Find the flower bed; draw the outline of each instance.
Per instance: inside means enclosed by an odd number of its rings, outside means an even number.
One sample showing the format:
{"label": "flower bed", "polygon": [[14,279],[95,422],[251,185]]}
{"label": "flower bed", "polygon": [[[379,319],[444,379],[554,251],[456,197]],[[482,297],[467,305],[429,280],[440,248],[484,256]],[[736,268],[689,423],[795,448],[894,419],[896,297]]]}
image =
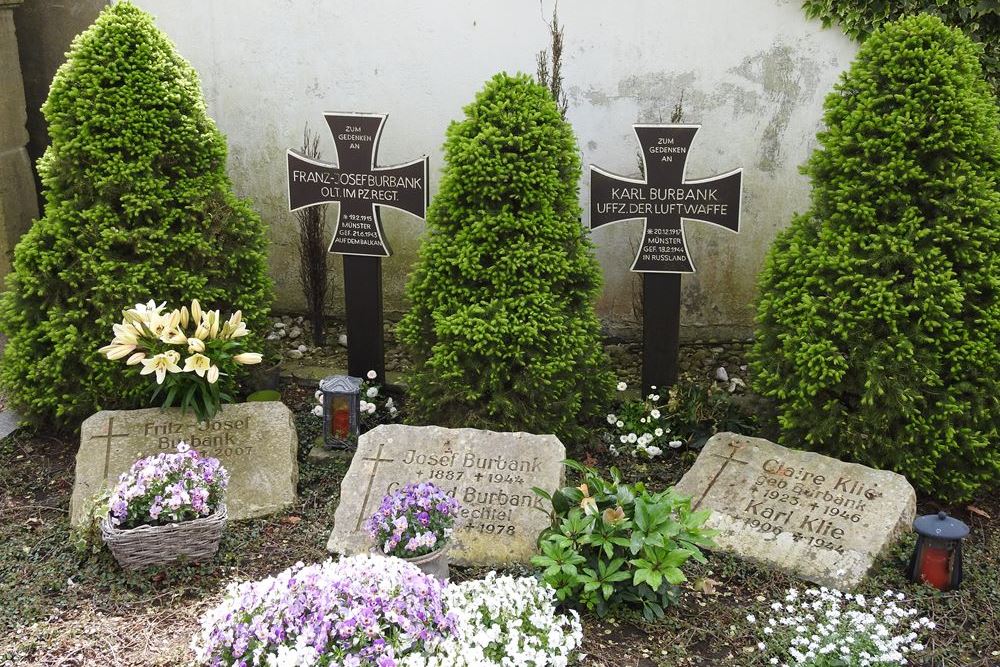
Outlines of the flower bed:
{"label": "flower bed", "polygon": [[490,572],[485,579],[468,581],[448,587],[445,596],[449,611],[455,617],[456,633],[438,646],[433,657],[441,667],[565,667],[582,642],[582,628],[577,614],[571,610],[569,617],[556,614],[555,590],[533,578],[515,578]]}
{"label": "flower bed", "polygon": [[406,562],[367,554],[308,566],[300,564],[264,580],[231,585],[222,604],[202,617],[202,629],[191,642],[199,663],[213,665],[345,666],[414,667],[424,665],[424,645],[442,638],[453,630],[454,620],[446,614],[442,584]]}
{"label": "flower bed", "polygon": [[214,667],[272,665],[293,667],[565,667],[582,641],[581,623],[575,612],[567,617],[557,615],[554,590],[532,578],[517,579],[490,573],[486,578],[447,586],[401,559],[362,555],[308,566],[300,564],[265,580],[231,585],[223,602],[201,618],[202,629],[191,641],[198,663]]}
{"label": "flower bed", "polygon": [[783,601],[775,601],[759,620],[753,613],[747,617],[748,622],[757,627],[761,639],[758,648],[769,655],[769,665],[789,665],[861,667],[883,667],[905,664],[925,649],[920,636],[936,625],[925,617],[917,618],[917,610],[898,605],[906,597],[901,593],[886,592],[873,598],[843,593],[825,588],[809,589],[800,595],[797,589],[790,589]]}

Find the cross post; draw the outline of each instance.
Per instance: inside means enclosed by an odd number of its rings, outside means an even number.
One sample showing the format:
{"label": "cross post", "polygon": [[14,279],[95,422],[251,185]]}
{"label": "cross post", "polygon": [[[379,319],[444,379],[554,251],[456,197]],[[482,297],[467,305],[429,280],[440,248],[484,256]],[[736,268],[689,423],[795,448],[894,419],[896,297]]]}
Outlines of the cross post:
{"label": "cross post", "polygon": [[367,517],[367,509],[371,494],[372,488],[379,464],[383,462],[389,463],[394,461],[394,459],[382,459],[382,453],[384,444],[379,444],[378,450],[374,458],[366,457],[361,460],[366,461],[370,461],[374,462],[368,482],[363,502],[358,517],[355,528],[355,532],[360,530],[363,522]]}
{"label": "cross post", "polygon": [[375,370],[380,381],[384,381],[384,350],[381,258],[391,256],[391,251],[384,234],[380,213],[382,206],[408,212],[420,218],[425,216],[429,193],[427,185],[429,158],[425,156],[401,165],[386,167],[376,167],[378,145],[387,114],[325,113],[324,117],[333,136],[338,160],[336,165],[312,159],[292,150],[287,151],[289,211],[335,202],[340,205],[329,252],[343,255],[345,303],[348,344],[348,375],[363,377],[370,370]]}
{"label": "cross post", "polygon": [[685,175],[688,153],[700,126],[690,125],[637,124],[633,128],[642,150],[645,179],[622,177],[591,165],[591,229],[630,219],[642,219],[644,223],[642,242],[631,270],[643,274],[643,312],[644,346],[642,380],[644,394],[654,386],[662,388],[676,383],[678,368],[681,275],[696,271],[689,257],[683,220],[707,222],[735,232],[739,232],[742,194],[742,168],[719,176],[698,180],[687,180]]}

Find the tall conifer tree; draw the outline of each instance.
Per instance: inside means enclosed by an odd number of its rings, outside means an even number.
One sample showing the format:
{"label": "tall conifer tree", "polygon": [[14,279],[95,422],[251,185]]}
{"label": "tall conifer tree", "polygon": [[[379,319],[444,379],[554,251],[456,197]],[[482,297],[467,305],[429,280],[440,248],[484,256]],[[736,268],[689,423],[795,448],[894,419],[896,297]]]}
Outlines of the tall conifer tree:
{"label": "tall conifer tree", "polygon": [[96,352],[110,338],[111,324],[120,320],[122,309],[153,298],[178,306],[197,297],[206,308],[242,309],[250,329],[263,329],[272,295],[267,272],[263,224],[248,203],[235,197],[226,172],[226,144],[207,112],[196,73],[155,26],[151,17],[127,1],[107,7],[92,27],[75,39],[66,63],[58,71],[43,109],[52,143],[38,164],[45,197],[44,213],[17,245],[8,289],[0,306],[0,327],[9,337],[0,373],[6,395],[29,417],[70,428],[98,408],[138,406],[149,387],[126,377],[125,364],[109,362]]}
{"label": "tall conifer tree", "polygon": [[600,285],[600,270],[581,222],[578,195],[580,164],[574,135],[548,91],[526,75],[493,77],[465,110],[465,119],[451,124],[444,149],[446,165],[440,189],[427,214],[428,231],[408,291],[413,306],[398,329],[416,364],[408,377],[408,407],[415,421],[572,436],[581,433],[580,423],[603,408],[612,382],[600,340],[600,325],[592,306]]}
{"label": "tall conifer tree", "polygon": [[856,60],[826,101],[826,130],[819,135],[820,145],[805,168],[813,183],[812,204],[776,241],[762,275],[755,362],[757,389],[778,401],[784,441],[905,474],[918,487],[941,498],[963,499],[1000,480],[1000,131],[1000,115],[970,39],[935,18],[922,15],[888,24],[863,43]]}

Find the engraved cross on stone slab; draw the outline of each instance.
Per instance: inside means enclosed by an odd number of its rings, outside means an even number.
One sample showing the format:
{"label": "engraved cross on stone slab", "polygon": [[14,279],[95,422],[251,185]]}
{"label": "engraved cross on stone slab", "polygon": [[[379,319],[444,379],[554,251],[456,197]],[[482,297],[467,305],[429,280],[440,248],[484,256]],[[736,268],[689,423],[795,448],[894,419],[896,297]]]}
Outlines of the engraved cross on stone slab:
{"label": "engraved cross on stone slab", "polygon": [[750,462],[734,458],[740,447],[735,444],[730,443],[731,450],[727,458],[716,454],[711,455],[723,460],[722,465],[712,478],[707,486],[696,502],[692,506],[692,510],[697,510],[700,505],[711,490],[719,478],[732,461],[733,462],[746,465]]}
{"label": "engraved cross on stone slab", "polygon": [[348,345],[348,375],[363,377],[371,370],[375,371],[380,382],[384,382],[384,355],[381,258],[390,256],[391,251],[383,230],[380,214],[381,207],[393,208],[424,218],[429,194],[427,183],[430,159],[426,156],[401,165],[386,167],[376,167],[379,142],[387,114],[341,113],[325,113],[324,117],[334,138],[338,164],[334,165],[309,158],[292,150],[287,150],[288,194],[290,211],[337,202],[339,211],[329,252],[344,255],[344,284]]}
{"label": "engraved cross on stone slab", "polygon": [[639,125],[633,127],[642,151],[645,179],[636,179],[619,176],[591,165],[591,229],[630,219],[642,219],[644,223],[643,239],[631,269],[643,274],[643,308],[644,344],[642,382],[644,395],[655,386],[661,389],[676,383],[679,342],[680,288],[681,274],[694,272],[684,233],[684,220],[709,222],[734,232],[739,232],[742,194],[742,168],[721,175],[700,180],[686,180],[686,167],[689,151],[700,125]]}
{"label": "engraved cross on stone slab", "polygon": [[364,461],[372,461],[373,464],[362,504],[359,513],[354,531],[357,532],[361,529],[362,524],[368,517],[368,504],[370,500],[372,487],[377,474],[377,471],[380,463],[392,463],[395,459],[382,458],[382,452],[385,444],[379,444],[375,458],[367,457],[363,458]]}
{"label": "engraved cross on stone slab", "polygon": [[382,228],[379,208],[387,207],[408,212],[421,218],[425,215],[428,195],[427,180],[430,159],[426,156],[405,164],[389,167],[376,167],[376,160],[379,140],[388,115],[374,114],[325,113],[324,117],[333,135],[339,165],[333,165],[312,159],[291,150],[287,151],[289,207],[291,211],[326,203],[339,202],[340,210],[329,252],[340,254],[388,257],[391,253]]}
{"label": "engraved cross on stone slab", "polygon": [[107,432],[104,434],[91,436],[90,440],[104,439],[106,442],[104,466],[102,476],[105,481],[109,481],[107,478],[110,465],[110,457],[112,444],[112,440],[116,438],[121,438],[128,437],[130,433],[114,433],[114,417],[109,417],[107,427]]}

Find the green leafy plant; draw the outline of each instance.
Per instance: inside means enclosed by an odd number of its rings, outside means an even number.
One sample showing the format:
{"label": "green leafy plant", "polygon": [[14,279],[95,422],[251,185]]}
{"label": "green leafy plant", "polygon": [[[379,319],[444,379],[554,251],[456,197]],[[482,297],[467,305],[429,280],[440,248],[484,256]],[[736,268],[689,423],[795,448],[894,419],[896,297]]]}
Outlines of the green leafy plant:
{"label": "green leafy plant", "polygon": [[804,0],[803,7],[810,18],[819,18],[827,28],[836,23],[852,38],[860,41],[865,39],[883,25],[904,16],[925,13],[938,17],[947,25],[958,28],[982,47],[980,56],[986,76],[996,93],[1000,93],[1000,3],[992,0],[856,0]]}
{"label": "green leafy plant", "polygon": [[825,130],[804,171],[813,179],[812,207],[777,238],[761,275],[757,338],[752,354],[756,389],[777,402],[783,441],[902,473],[917,487],[942,499],[964,500],[1000,481],[1000,277],[1000,113],[982,74],[975,44],[962,33],[927,15],[888,24],[863,43],[856,60],[826,101]]}
{"label": "green leafy plant", "polygon": [[542,570],[541,577],[555,589],[560,600],[577,601],[602,616],[620,606],[641,609],[643,616],[650,620],[659,619],[676,596],[676,587],[687,579],[681,567],[690,559],[706,562],[700,547],[712,546],[713,531],[703,527],[711,512],[707,510],[692,513],[689,499],[678,495],[673,488],[657,493],[651,492],[641,483],[630,485],[623,483],[619,471],[613,467],[607,480],[596,470],[570,460],[565,464],[580,473],[584,483],[577,487],[566,487],[552,494],[537,488],[535,492],[553,505],[553,525],[539,537],[540,552],[531,562]]}
{"label": "green leafy plant", "polygon": [[696,446],[719,432],[730,431],[753,436],[759,431],[758,416],[745,404],[739,402],[725,387],[715,383],[707,385],[694,379],[691,375],[685,374],[667,392],[667,400],[662,411],[665,415],[665,425],[673,434],[673,438],[687,444]]}
{"label": "green leafy plant", "polygon": [[226,173],[226,144],[207,112],[196,73],[155,26],[150,16],[126,1],[107,6],[93,26],[78,37],[53,82],[43,109],[52,141],[39,165],[45,201],[44,214],[17,244],[7,290],[0,305],[0,329],[9,337],[0,372],[6,396],[28,419],[69,430],[97,409],[141,406],[146,386],[127,380],[125,365],[109,364],[97,353],[123,304],[139,303],[153,295],[175,303],[195,296],[227,312],[242,310],[250,330],[264,331],[272,292],[266,265],[264,225],[248,203],[236,197]]}
{"label": "green leafy plant", "polygon": [[494,77],[465,110],[465,119],[451,124],[444,149],[446,165],[440,189],[427,214],[428,232],[407,291],[413,306],[396,330],[414,362],[408,376],[407,415],[416,423],[553,433],[569,438],[584,435],[581,422],[599,415],[613,384],[600,340],[600,325],[592,306],[600,286],[600,270],[580,218],[578,191],[580,163],[572,128],[563,120],[549,92],[526,75]]}

